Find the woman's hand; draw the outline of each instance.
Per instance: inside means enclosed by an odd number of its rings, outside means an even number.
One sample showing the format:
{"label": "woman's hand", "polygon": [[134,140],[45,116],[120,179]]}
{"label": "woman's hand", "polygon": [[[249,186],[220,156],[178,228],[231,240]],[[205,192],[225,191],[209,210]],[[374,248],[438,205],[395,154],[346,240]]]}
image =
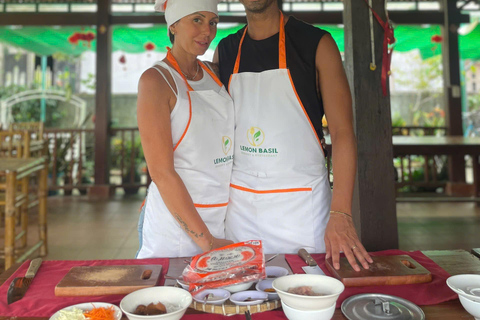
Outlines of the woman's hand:
{"label": "woman's hand", "polygon": [[372,263],[373,261],[359,240],[351,217],[345,214],[342,214],[331,212],[329,221],[327,225],[325,234],[326,254],[326,259],[331,258],[335,269],[340,269],[339,258],[340,260],[340,253],[342,250],[354,271],[360,271],[360,268],[356,260],[362,265],[364,269],[369,269],[368,262]]}
{"label": "woman's hand", "polygon": [[223,239],[213,238],[212,250],[215,249],[223,247],[229,245],[233,244],[233,241],[225,239]]}

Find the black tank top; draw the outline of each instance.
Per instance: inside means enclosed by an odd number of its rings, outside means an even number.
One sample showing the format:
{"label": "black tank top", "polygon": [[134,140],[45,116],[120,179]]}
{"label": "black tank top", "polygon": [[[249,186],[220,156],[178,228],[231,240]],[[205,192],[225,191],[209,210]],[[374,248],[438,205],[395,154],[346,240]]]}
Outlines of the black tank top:
{"label": "black tank top", "polygon": [[[290,16],[285,26],[286,44],[286,60],[297,92],[316,131],[319,138],[323,138],[322,119],[324,112],[322,98],[317,95],[316,84],[316,70],[315,61],[318,44],[321,38],[329,32],[305,23]],[[279,38],[278,33],[266,39],[257,41],[250,38],[247,32],[243,44],[239,72],[260,72],[279,68],[279,58],[278,54]],[[220,79],[227,89],[230,76],[233,72],[239,46],[245,27],[234,34],[228,36],[220,41],[218,48],[220,71]]]}

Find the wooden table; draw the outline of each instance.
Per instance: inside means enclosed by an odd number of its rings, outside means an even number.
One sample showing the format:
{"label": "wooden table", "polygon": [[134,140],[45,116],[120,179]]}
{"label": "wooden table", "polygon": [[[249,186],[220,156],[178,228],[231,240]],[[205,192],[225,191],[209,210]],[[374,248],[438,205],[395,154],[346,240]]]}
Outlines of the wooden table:
{"label": "wooden table", "polygon": [[[0,189],[5,191],[5,269],[10,268],[15,262],[24,260],[31,253],[39,248],[41,255],[47,255],[47,204],[46,200],[47,194],[47,182],[48,168],[46,158],[28,158],[24,159],[10,158],[0,158],[0,178],[4,178],[5,182],[0,184]],[[15,239],[22,238],[22,241],[26,246],[28,221],[28,180],[31,175],[39,173],[38,186],[38,196],[40,240],[29,249],[19,258],[15,261]],[[18,205],[22,206],[21,214],[22,224],[22,232],[17,238],[15,234],[15,212]],[[17,194],[17,185],[18,181],[23,181],[22,187],[23,198],[21,203]]]}
{"label": "wooden table", "polygon": [[[423,251],[423,253],[452,275],[468,273],[480,274],[480,260],[468,252],[463,250],[449,250],[447,251]],[[458,299],[451,301],[436,305],[421,307],[425,313],[426,319],[443,320],[470,320],[474,319],[462,307]],[[170,259],[168,275],[176,277],[180,275],[185,266],[184,258]],[[284,258],[284,255],[280,255],[267,264],[272,265],[281,266],[290,270],[289,266]],[[21,264],[16,265],[0,275],[0,284],[2,284],[10,277]],[[342,313],[340,309],[336,309],[333,320],[343,320],[347,319]],[[268,320],[268,313],[261,313],[253,315],[255,319],[259,320],[263,319]],[[15,318],[15,320],[45,320],[48,318]],[[167,279],[165,285],[173,285],[175,281]],[[198,312],[189,308],[186,313],[196,313]],[[0,320],[11,319],[4,317],[0,317]]]}
{"label": "wooden table", "polygon": [[[474,193],[475,200],[480,197],[480,166],[479,162],[480,150],[480,137],[467,137],[457,136],[433,137],[393,136],[393,149],[394,157],[409,155],[447,155],[451,156],[458,155],[464,156],[469,154],[472,158]],[[480,206],[480,201],[477,200],[477,206]]]}

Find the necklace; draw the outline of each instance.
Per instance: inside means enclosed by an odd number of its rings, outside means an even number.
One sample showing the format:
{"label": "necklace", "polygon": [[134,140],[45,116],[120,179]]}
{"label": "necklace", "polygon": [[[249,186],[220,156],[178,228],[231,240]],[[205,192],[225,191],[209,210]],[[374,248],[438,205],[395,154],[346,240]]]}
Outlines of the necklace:
{"label": "necklace", "polygon": [[186,78],[188,80],[194,80],[197,76],[199,72],[199,65],[197,61],[197,66],[195,75],[193,77],[189,77],[187,74],[182,71],[182,73]]}

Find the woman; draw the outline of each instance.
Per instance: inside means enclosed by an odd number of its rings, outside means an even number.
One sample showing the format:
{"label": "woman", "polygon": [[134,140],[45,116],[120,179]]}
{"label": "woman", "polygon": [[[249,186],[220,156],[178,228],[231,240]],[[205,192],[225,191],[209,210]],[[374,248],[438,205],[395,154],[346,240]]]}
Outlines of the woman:
{"label": "woman", "polygon": [[229,195],[229,186],[233,157],[234,116],[233,103],[224,87],[210,68],[198,60],[197,56],[204,54],[215,36],[218,21],[217,0],[157,0],[155,7],[156,11],[164,11],[172,46],[164,60],[144,72],[140,80],[137,107],[138,122],[144,153],[152,180],[139,222],[140,248],[136,258],[190,256],[232,243],[224,239],[224,222]]}

